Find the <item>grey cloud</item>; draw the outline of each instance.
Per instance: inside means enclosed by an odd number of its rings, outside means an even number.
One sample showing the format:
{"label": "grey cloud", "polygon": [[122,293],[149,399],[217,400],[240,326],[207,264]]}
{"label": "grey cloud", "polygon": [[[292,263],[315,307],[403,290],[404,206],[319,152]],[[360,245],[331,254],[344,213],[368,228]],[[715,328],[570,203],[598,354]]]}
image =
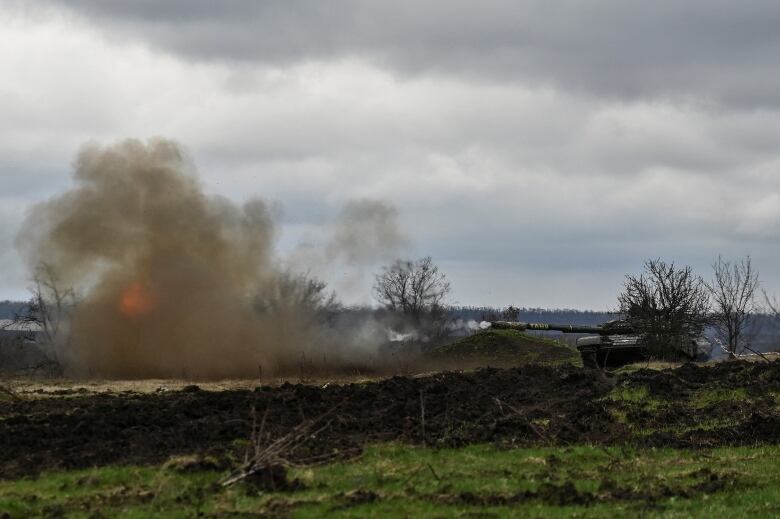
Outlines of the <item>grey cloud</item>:
{"label": "grey cloud", "polygon": [[[380,199],[398,208],[399,228],[411,235],[410,256],[432,255],[452,279],[456,299],[463,303],[602,306],[613,299],[622,276],[653,255],[693,264],[705,274],[714,255],[753,255],[772,291],[778,285],[780,161],[777,146],[780,105],[751,111],[744,108],[773,104],[779,91],[775,81],[775,36],[765,29],[777,18],[772,4],[697,2],[629,7],[603,0],[581,7],[544,2],[421,3],[359,2],[81,2],[65,0],[70,13],[55,10],[54,18],[0,26],[10,44],[0,54],[5,79],[0,104],[0,171],[6,195],[20,200],[13,214],[69,185],[68,164],[81,143],[92,138],[107,145],[119,137],[164,134],[187,144],[206,190],[239,202],[256,195],[284,206],[279,241],[285,254],[307,239],[319,243],[311,273],[321,261],[340,208],[351,199]],[[25,285],[24,274],[7,244],[0,296]],[[369,292],[371,268],[364,269],[366,285],[353,284],[350,269],[332,268],[326,277],[336,289],[355,287],[355,296]],[[0,244],[6,245],[19,221],[9,217]]]}
{"label": "grey cloud", "polygon": [[628,2],[613,0],[590,2],[488,0],[483,2],[434,0],[425,2],[335,0],[326,2],[277,0],[260,2],[234,1],[137,1],[66,0],[56,3],[84,16],[106,32],[141,41],[194,60],[257,61],[272,65],[286,65],[290,62],[355,56],[368,59],[406,74],[434,73],[470,76],[474,80],[514,80],[617,98],[697,96],[737,106],[776,105],[780,102],[780,73],[777,68],[780,45],[780,4],[756,0],[742,2],[693,0],[684,3],[668,0],[653,2]]}

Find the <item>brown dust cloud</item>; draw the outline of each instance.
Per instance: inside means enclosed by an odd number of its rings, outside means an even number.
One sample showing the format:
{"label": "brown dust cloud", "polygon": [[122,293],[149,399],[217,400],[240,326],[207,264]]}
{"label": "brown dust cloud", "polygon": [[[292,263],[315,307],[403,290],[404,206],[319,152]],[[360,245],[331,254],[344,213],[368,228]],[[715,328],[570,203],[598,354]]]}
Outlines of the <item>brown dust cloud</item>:
{"label": "brown dust cloud", "polygon": [[[74,287],[79,299],[70,309],[66,337],[59,346],[59,356],[70,375],[107,378],[178,377],[198,379],[233,377],[281,376],[298,368],[302,361],[326,364],[367,361],[372,354],[365,330],[350,337],[334,332],[325,322],[336,303],[315,279],[284,269],[274,250],[276,231],[272,212],[264,201],[257,198],[240,205],[226,199],[205,194],[187,157],[175,142],[158,138],[150,141],[126,140],[110,146],[86,145],[74,162],[74,187],[32,209],[16,241],[31,269],[46,264],[63,287]],[[327,255],[371,255],[366,250],[349,250],[350,243],[364,247],[364,243],[402,241],[386,206],[363,201],[343,213],[355,213],[327,248]],[[366,212],[378,214],[377,225],[363,229],[387,234],[363,239],[354,230],[356,217],[364,228]],[[343,249],[335,252],[341,240]]]}

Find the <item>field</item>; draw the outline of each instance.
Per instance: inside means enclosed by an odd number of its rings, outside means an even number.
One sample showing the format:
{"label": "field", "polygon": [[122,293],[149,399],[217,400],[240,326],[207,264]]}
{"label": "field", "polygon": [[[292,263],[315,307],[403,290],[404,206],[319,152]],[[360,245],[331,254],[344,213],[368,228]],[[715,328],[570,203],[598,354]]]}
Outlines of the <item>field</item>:
{"label": "field", "polygon": [[[0,396],[0,517],[174,517],[331,516],[630,517],[775,517],[780,509],[780,362],[741,362],[663,367],[634,366],[610,373],[582,369],[563,346],[527,337],[478,335],[455,349],[430,356],[467,357],[469,367],[482,355],[482,364],[504,367],[433,373],[430,358],[424,374],[355,381],[254,384],[250,381],[199,384],[171,381],[109,383],[12,380],[16,396]],[[220,484],[254,447],[261,449],[299,429],[303,423],[311,427],[280,454],[284,462],[228,487]],[[518,347],[513,358],[504,349],[508,340]],[[549,360],[536,350],[551,348]]]}

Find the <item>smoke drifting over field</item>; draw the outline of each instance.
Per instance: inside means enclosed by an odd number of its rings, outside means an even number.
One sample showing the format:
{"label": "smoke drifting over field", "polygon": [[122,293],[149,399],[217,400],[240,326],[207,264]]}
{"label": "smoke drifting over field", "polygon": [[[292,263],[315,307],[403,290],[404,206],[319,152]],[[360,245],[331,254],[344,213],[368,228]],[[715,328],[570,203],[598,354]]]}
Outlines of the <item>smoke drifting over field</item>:
{"label": "smoke drifting over field", "polygon": [[[144,142],[129,140],[108,147],[86,146],[75,160],[75,188],[36,207],[29,216],[16,242],[32,267],[46,261],[59,278],[61,285],[77,287],[83,298],[73,312],[69,342],[63,349],[65,363],[75,374],[114,377],[179,376],[205,378],[280,374],[298,364],[303,356],[322,360],[322,352],[316,358],[306,350],[318,346],[317,351],[327,351],[327,362],[339,362],[340,357],[359,362],[366,350],[350,349],[348,338],[341,337],[340,348],[322,345],[330,336],[323,322],[332,303],[314,280],[282,270],[274,252],[275,226],[267,205],[257,198],[239,206],[223,198],[205,196],[179,146],[165,139]],[[343,254],[350,258],[350,235],[346,235]],[[381,227],[391,233],[393,224],[385,218]]]}

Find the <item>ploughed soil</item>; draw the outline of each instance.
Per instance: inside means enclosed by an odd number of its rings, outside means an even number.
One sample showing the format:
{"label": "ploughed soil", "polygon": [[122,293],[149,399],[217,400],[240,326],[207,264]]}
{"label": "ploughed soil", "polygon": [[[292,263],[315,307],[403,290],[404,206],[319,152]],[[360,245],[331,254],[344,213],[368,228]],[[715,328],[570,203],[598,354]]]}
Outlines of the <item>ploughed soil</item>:
{"label": "ploughed soil", "polygon": [[702,447],[737,444],[776,443],[780,440],[780,363],[726,362],[710,366],[687,365],[662,371],[642,370],[615,376],[567,365],[557,367],[536,365],[507,369],[484,369],[469,373],[449,372],[423,377],[396,377],[368,383],[324,386],[300,385],[265,386],[250,390],[204,391],[197,386],[151,394],[134,393],[92,394],[72,390],[51,398],[0,399],[0,477],[9,478],[55,469],[67,469],[117,463],[159,463],[177,454],[204,453],[228,460],[241,458],[254,429],[262,429],[262,444],[277,439],[302,423],[321,418],[311,431],[318,431],[286,456],[292,461],[309,461],[323,456],[355,454],[367,442],[398,441],[440,446],[456,446],[486,442],[506,446],[582,443]]}

